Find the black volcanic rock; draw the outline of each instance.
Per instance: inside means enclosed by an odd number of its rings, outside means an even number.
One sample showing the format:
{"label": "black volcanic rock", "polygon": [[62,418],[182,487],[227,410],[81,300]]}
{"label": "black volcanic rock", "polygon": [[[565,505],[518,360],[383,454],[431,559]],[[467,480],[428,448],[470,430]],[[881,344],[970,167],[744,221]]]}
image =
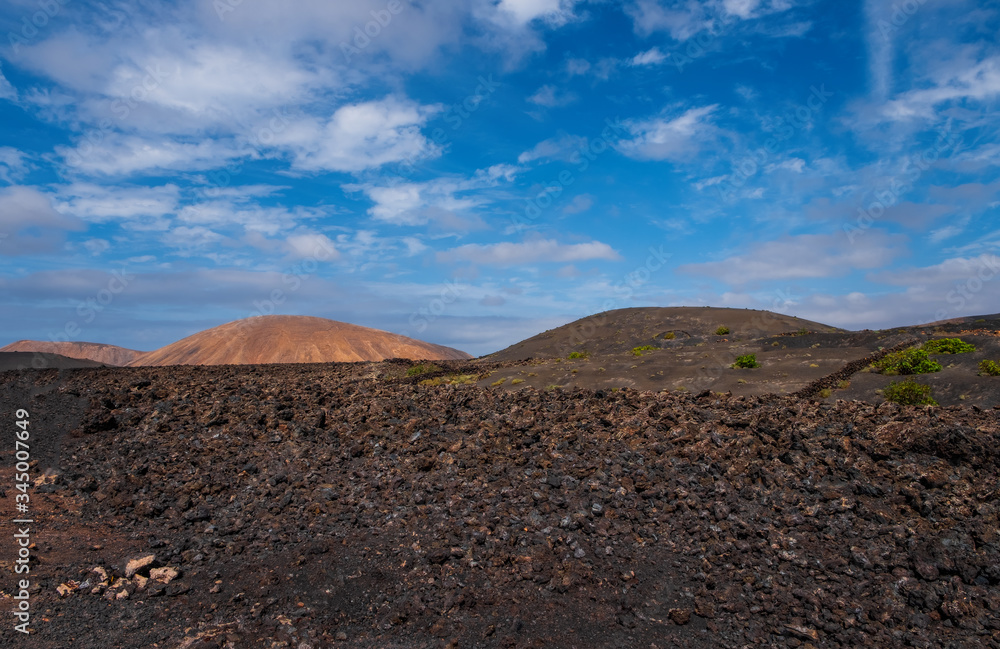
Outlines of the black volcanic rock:
{"label": "black volcanic rock", "polygon": [[[599,399],[592,390],[510,391],[465,385],[418,385],[405,376],[405,364],[85,369],[63,377],[62,391],[76,390],[89,405],[75,426],[114,418],[120,424],[62,440],[58,469],[67,486],[37,499],[38,537],[33,647],[161,646],[318,647],[847,647],[995,647],[1000,639],[1000,542],[996,485],[1000,467],[999,410],[956,407],[920,408],[852,401],[821,402],[799,398],[609,391]],[[156,561],[178,572],[170,583],[124,577],[127,560],[150,554],[154,540]],[[6,396],[41,413],[46,405],[26,372],[0,376]],[[106,587],[79,587],[98,564],[109,574]],[[224,422],[204,424],[216,403],[225,405]],[[490,366],[455,365],[448,372],[488,371]]]}

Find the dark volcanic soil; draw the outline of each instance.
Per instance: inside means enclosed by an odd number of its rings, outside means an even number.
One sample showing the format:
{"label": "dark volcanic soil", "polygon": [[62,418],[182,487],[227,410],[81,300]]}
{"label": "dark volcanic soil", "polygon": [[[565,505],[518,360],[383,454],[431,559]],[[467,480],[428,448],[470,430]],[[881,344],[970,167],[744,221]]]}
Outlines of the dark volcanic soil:
{"label": "dark volcanic soil", "polygon": [[[59,452],[34,465],[32,599],[32,637],[24,640],[5,627],[5,645],[37,648],[180,647],[643,647],[1000,647],[1000,536],[998,532],[999,410],[974,407],[914,408],[854,401],[592,390],[510,391],[466,385],[428,387],[405,375],[408,363],[92,369],[0,373],[4,420],[10,428],[15,407],[31,410],[33,444],[53,444],[68,429]],[[0,456],[4,512],[13,512],[13,445],[9,436]],[[11,609],[13,545],[9,533],[0,545],[5,610]],[[448,368],[457,373],[500,371],[501,367],[479,364]],[[41,479],[45,463],[55,464],[56,475]]]}

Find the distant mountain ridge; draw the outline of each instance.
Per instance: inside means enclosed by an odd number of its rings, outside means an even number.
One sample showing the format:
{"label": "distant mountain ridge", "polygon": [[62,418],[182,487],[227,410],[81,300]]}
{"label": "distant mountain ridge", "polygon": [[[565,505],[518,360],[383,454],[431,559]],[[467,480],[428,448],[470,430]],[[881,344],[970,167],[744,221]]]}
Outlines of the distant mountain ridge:
{"label": "distant mountain ridge", "polygon": [[0,352],[34,352],[48,354],[54,354],[68,358],[89,360],[108,365],[119,366],[127,365],[146,352],[139,351],[108,344],[85,342],[53,342],[30,340],[20,340],[0,348]]}

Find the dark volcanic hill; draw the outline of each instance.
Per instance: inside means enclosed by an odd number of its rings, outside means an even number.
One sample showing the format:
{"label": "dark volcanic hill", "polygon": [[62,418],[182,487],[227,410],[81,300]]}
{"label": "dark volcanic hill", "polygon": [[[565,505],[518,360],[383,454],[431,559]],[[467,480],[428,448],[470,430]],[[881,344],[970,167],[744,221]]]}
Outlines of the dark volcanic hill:
{"label": "dark volcanic hill", "polygon": [[127,365],[145,352],[125,348],[108,344],[85,342],[51,342],[31,340],[21,340],[0,348],[0,352],[39,352],[77,359],[88,359],[101,364],[120,366]]}
{"label": "dark volcanic hill", "polygon": [[379,361],[389,358],[459,360],[472,358],[467,353],[458,350],[413,339],[383,331],[317,317],[273,315],[256,317],[232,322],[200,332],[135,359],[130,366],[190,365],[230,365],[276,363],[311,363]]}
{"label": "dark volcanic hill", "polygon": [[518,360],[528,358],[546,358],[563,357],[574,351],[585,350],[592,354],[605,354],[623,352],[660,340],[665,334],[672,333],[675,340],[698,339],[716,339],[714,332],[721,326],[729,327],[729,338],[755,338],[804,330],[814,332],[837,332],[843,330],[795,317],[761,310],[706,307],[640,307],[608,311],[589,316],[522,341],[489,356],[490,360]]}

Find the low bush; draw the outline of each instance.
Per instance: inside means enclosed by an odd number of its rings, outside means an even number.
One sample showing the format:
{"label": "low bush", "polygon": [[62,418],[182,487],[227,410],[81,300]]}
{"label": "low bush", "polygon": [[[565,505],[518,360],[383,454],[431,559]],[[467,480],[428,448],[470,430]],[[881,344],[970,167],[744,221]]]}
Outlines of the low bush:
{"label": "low bush", "polygon": [[726,335],[730,333],[730,329],[726,326],[722,325],[724,326],[719,326],[715,331],[715,335],[720,335],[718,336]]}
{"label": "low bush", "polygon": [[979,365],[979,374],[986,376],[1000,376],[1000,362],[989,360],[982,360]]}
{"label": "low bush", "polygon": [[644,351],[650,351],[658,349],[658,348],[652,345],[642,345],[644,346],[639,346],[632,348],[631,353],[635,356],[642,356]]}
{"label": "low bush", "polygon": [[427,363],[429,364],[420,364],[412,366],[407,370],[406,375],[410,377],[432,372],[440,371],[441,369],[438,365]]}
{"label": "low bush", "polygon": [[584,351],[582,352],[572,352],[568,355],[568,359],[571,360],[581,359],[585,359],[589,358],[589,352]]}
{"label": "low bush", "polygon": [[930,373],[939,371],[943,368],[940,363],[929,359],[928,352],[922,349],[912,348],[889,354],[872,364],[872,368],[884,375],[908,375]]}
{"label": "low bush", "polygon": [[927,341],[921,348],[930,354],[954,354],[974,352],[976,348],[972,344],[964,342],[959,338],[944,338]]}
{"label": "low bush", "polygon": [[739,356],[731,367],[735,369],[749,369],[761,367],[761,365],[757,360],[755,354],[747,354],[745,355]]}
{"label": "low bush", "polygon": [[428,386],[451,385],[457,385],[472,384],[476,383],[477,375],[464,375],[455,374],[442,377],[437,377],[433,379],[426,379],[420,382],[420,385]]}
{"label": "low bush", "polygon": [[931,386],[918,383],[912,380],[898,382],[892,382],[884,389],[883,394],[886,401],[894,402],[904,405],[929,405],[936,406],[939,404],[931,397]]}

